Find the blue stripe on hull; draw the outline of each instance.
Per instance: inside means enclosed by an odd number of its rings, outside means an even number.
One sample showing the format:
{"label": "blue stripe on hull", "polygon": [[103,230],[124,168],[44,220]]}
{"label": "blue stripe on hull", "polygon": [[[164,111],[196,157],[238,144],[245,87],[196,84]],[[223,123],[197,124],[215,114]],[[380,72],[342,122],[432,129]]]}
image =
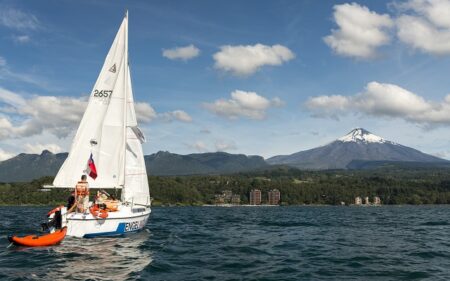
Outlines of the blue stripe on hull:
{"label": "blue stripe on hull", "polygon": [[140,228],[132,230],[126,230],[126,223],[120,223],[117,228],[116,231],[108,232],[91,233],[87,234],[84,235],[83,238],[106,237],[104,236],[118,236],[123,235],[129,233],[133,233],[138,231],[142,229],[143,228]]}

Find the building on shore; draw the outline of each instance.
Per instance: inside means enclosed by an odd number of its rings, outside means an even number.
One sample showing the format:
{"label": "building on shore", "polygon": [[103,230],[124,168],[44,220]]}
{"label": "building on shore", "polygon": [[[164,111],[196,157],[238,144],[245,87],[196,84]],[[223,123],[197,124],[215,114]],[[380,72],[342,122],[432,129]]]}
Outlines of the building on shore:
{"label": "building on shore", "polygon": [[273,189],[268,192],[268,204],[271,205],[279,205],[280,203],[280,191],[277,189]]}
{"label": "building on shore", "polygon": [[222,196],[224,196],[224,198],[225,202],[230,203],[232,199],[233,194],[231,190],[226,190],[222,191]]}
{"label": "building on shore", "polygon": [[373,198],[373,204],[376,205],[381,205],[381,201],[380,197],[376,196]]}
{"label": "building on shore", "polygon": [[233,194],[231,198],[231,203],[235,205],[239,205],[241,202],[241,200],[240,195],[236,194]]}
{"label": "building on shore", "polygon": [[358,197],[355,197],[355,205],[362,205],[362,198],[360,196],[356,196]]}
{"label": "building on shore", "polygon": [[225,203],[224,196],[221,194],[216,194],[215,197],[215,204],[223,204]]}
{"label": "building on shore", "polygon": [[370,201],[368,196],[367,195],[364,199],[364,205],[370,205]]}
{"label": "building on shore", "polygon": [[216,205],[231,204],[235,205],[239,205],[241,202],[240,195],[238,194],[233,194],[232,191],[228,190],[224,190],[221,194],[216,194],[214,197],[214,201]]}
{"label": "building on shore", "polygon": [[261,205],[261,190],[257,189],[252,189],[250,192],[250,197],[249,195],[250,201],[250,205]]}

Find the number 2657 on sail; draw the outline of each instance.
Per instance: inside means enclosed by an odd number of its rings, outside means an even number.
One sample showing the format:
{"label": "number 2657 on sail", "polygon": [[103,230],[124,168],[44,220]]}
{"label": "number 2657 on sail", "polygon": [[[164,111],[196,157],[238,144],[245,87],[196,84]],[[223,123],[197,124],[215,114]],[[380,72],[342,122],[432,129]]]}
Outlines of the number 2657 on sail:
{"label": "number 2657 on sail", "polygon": [[99,90],[94,90],[94,95],[92,96],[96,97],[105,98],[109,97],[112,93],[112,90],[105,90],[97,91]]}

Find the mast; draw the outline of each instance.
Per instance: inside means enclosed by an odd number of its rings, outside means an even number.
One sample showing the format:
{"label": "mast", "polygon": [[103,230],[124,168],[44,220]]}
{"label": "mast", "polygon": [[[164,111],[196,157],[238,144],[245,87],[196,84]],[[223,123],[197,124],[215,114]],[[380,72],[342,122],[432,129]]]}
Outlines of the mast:
{"label": "mast", "polygon": [[124,29],[124,56],[126,68],[125,71],[126,78],[124,84],[127,90],[123,92],[126,99],[125,104],[126,108],[124,111],[124,136],[126,137],[124,147],[123,173],[124,177],[124,181],[122,186],[123,190],[122,192],[121,201],[144,206],[149,206],[150,202],[150,198],[147,173],[146,170],[142,144],[145,140],[143,134],[138,127],[134,102],[128,50],[128,11],[126,11],[124,20],[125,24]]}
{"label": "mast", "polygon": [[128,73],[129,69],[128,64],[128,10],[126,10],[125,15],[125,23],[126,21],[125,30],[125,38],[124,57],[125,61],[124,66],[125,67],[124,76],[124,104],[123,102],[124,107],[123,114],[124,112],[123,133],[123,168],[122,166],[123,171],[122,188],[122,193],[121,197],[123,198],[123,194],[126,192],[125,187],[126,170],[126,166],[127,132],[127,120],[128,94],[129,96],[128,89]]}

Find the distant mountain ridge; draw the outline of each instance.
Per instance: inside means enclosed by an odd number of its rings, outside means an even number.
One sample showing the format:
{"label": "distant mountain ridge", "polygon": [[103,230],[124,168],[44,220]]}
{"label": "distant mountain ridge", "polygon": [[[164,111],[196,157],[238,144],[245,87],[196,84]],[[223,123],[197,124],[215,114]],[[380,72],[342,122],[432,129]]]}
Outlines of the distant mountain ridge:
{"label": "distant mountain ridge", "polygon": [[449,162],[437,157],[423,153],[415,149],[398,144],[375,135],[362,128],[356,128],[344,136],[326,145],[308,150],[299,152],[289,155],[274,156],[266,160],[270,165],[287,165],[301,169],[323,170],[326,169],[342,169],[353,168],[357,166],[354,163],[352,167],[347,166],[355,160],[368,162],[369,161],[385,161],[408,162],[422,162],[424,163]]}
{"label": "distant mountain ridge", "polygon": [[68,153],[61,153],[55,154],[45,149],[41,154],[30,154],[22,153],[14,157],[1,162],[0,163],[0,182],[9,182],[28,181],[45,176],[54,176],[67,157]]}
{"label": "distant mountain ridge", "polygon": [[[241,154],[231,154],[223,152],[205,153],[198,153],[183,155],[162,151],[149,155],[144,156],[148,174],[161,176],[188,175],[226,174],[250,171],[260,169],[269,169],[271,165],[284,165],[301,169],[317,170],[334,169],[375,169],[381,167],[397,166],[412,167],[450,167],[450,161],[439,158],[379,137],[362,128],[356,128],[347,134],[326,145],[288,155],[281,155],[272,157],[266,160],[260,156],[249,156]],[[0,182],[7,182],[28,181],[45,176],[54,176],[67,157],[67,153],[54,154],[46,150],[39,155],[22,153],[10,159],[0,162]]]}
{"label": "distant mountain ridge", "polygon": [[202,153],[183,155],[160,151],[158,153],[145,156],[146,167],[150,174],[157,175],[176,175],[207,174],[214,174],[233,173],[247,171],[267,167],[268,165],[261,156],[248,156],[241,154],[231,154],[223,152],[206,153]]}
{"label": "distant mountain ridge", "polygon": [[[261,156],[248,156],[241,154],[231,154],[223,152],[205,153],[182,155],[161,151],[154,154],[144,156],[148,175],[155,175],[165,176],[174,175],[186,175],[223,174],[247,171],[267,167],[268,165]],[[28,154],[22,153],[10,159],[0,162],[0,182],[13,182],[30,181],[37,178],[45,176],[55,176],[61,166],[67,157],[69,153],[61,153],[55,154],[45,149],[41,154]]]}

